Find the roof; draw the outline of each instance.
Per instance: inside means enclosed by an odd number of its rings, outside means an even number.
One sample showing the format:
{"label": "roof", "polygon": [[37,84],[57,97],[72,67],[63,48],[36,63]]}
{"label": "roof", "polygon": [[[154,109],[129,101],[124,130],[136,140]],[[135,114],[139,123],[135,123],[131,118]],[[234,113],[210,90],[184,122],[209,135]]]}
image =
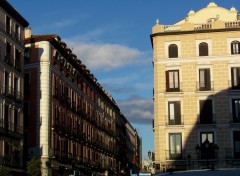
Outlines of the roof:
{"label": "roof", "polygon": [[20,24],[24,27],[27,27],[29,25],[28,21],[19,14],[15,9],[16,8],[12,8],[14,7],[12,6],[5,0],[0,0],[0,5],[6,12]]}
{"label": "roof", "polygon": [[210,2],[206,7],[201,9],[196,12],[194,10],[190,10],[186,17],[180,21],[174,24],[176,25],[180,25],[186,22],[193,23],[193,24],[206,23],[218,20],[223,21],[237,21],[237,18],[238,14],[237,10],[233,7],[229,10],[225,8],[219,6],[215,3],[214,2]]}

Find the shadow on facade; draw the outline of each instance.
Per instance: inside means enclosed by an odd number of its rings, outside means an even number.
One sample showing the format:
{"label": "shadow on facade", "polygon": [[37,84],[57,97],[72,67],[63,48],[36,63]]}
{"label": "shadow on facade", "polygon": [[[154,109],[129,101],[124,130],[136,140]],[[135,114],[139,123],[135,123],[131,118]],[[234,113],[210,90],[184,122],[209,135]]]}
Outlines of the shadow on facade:
{"label": "shadow on facade", "polygon": [[[227,89],[217,93],[209,95],[208,91],[200,92],[196,103],[198,104],[197,115],[193,117],[188,117],[190,115],[184,114],[185,119],[189,119],[189,121],[184,121],[184,124],[171,126],[174,131],[169,133],[169,150],[166,151],[166,163],[161,164],[161,170],[164,172],[173,172],[179,170],[206,169],[210,169],[234,167],[240,167],[240,97],[237,91],[232,89]],[[184,107],[186,110],[186,106],[190,106],[190,103],[184,102]],[[190,121],[196,119],[196,123],[192,126]],[[155,166],[156,170],[160,169],[160,166]],[[204,96],[208,93],[208,96]]]}

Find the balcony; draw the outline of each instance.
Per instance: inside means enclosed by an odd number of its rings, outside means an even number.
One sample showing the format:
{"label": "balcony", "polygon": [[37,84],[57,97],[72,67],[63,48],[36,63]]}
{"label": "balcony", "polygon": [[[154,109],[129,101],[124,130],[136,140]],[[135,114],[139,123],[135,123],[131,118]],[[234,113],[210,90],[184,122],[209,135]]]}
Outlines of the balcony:
{"label": "balcony", "polygon": [[236,80],[238,81],[229,80],[228,82],[229,88],[229,90],[236,90],[240,91],[240,81]]}
{"label": "balcony", "polygon": [[184,120],[183,115],[179,115],[179,117],[178,118],[173,116],[167,115],[166,118],[166,122],[167,120],[166,125],[184,125],[184,123],[183,118]]}
{"label": "balcony", "polygon": [[199,91],[213,91],[214,89],[214,82],[212,81],[208,81],[210,82],[196,82],[196,90]]}
{"label": "balcony", "polygon": [[11,66],[15,65],[14,64],[14,59],[13,55],[9,54],[6,54],[4,60],[4,62]]}
{"label": "balcony", "polygon": [[166,150],[165,152],[166,156],[166,160],[183,160],[184,158],[183,151],[171,150]]}
{"label": "balcony", "polygon": [[19,60],[15,60],[15,69],[20,72],[22,72],[22,62]]}
{"label": "balcony", "polygon": [[230,121],[230,123],[240,123],[240,117],[235,116],[237,115],[230,114],[230,118],[231,116],[232,118]]}
{"label": "balcony", "polygon": [[198,124],[201,125],[205,125],[210,124],[215,125],[216,123],[216,119],[215,114],[205,115],[198,114],[198,120],[199,118]]}
{"label": "balcony", "polygon": [[22,37],[21,33],[15,31],[13,27],[14,26],[11,26],[7,25],[2,22],[0,22],[0,30],[9,36],[15,41],[21,44],[22,45],[24,45],[23,36]]}
{"label": "balcony", "polygon": [[21,126],[16,123],[10,122],[0,118],[0,130],[5,133],[7,133],[14,136],[18,136],[22,137],[23,133],[23,128],[24,130],[23,126]]}
{"label": "balcony", "polygon": [[182,92],[182,87],[180,82],[178,85],[166,84],[166,92]]}
{"label": "balcony", "polygon": [[4,86],[1,92],[1,94],[6,96],[7,97],[16,101],[17,102],[22,103],[23,101],[23,93],[19,91],[15,90],[13,90],[15,89],[9,86],[5,86],[5,88]]}

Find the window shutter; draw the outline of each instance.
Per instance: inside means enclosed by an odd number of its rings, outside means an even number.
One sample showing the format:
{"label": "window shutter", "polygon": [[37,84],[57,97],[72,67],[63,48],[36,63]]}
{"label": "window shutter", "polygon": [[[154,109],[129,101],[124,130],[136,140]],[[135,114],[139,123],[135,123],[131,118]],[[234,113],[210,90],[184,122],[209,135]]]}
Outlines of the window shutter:
{"label": "window shutter", "polygon": [[166,89],[168,92],[169,88],[169,71],[167,71],[165,72],[166,76]]}
{"label": "window shutter", "polygon": [[175,102],[175,120],[176,124],[179,124],[180,126],[181,122],[181,111],[180,107],[181,109],[180,102]]}

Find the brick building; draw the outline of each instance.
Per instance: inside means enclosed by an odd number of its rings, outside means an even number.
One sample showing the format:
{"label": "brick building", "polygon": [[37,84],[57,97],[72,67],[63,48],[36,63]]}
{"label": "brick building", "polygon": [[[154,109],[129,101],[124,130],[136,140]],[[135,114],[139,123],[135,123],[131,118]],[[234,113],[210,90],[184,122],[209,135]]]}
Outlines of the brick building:
{"label": "brick building", "polygon": [[5,0],[1,0],[0,3],[0,164],[6,166],[10,170],[13,175],[19,175],[23,174],[25,165],[23,152],[24,134],[23,102],[23,85],[24,81],[23,74],[23,67],[24,45],[24,28],[29,25],[27,21]]}
{"label": "brick building", "polygon": [[[134,156],[139,156],[139,143],[135,141],[139,138],[133,127],[129,123],[121,112],[113,98],[109,95],[97,81],[95,77],[77,57],[57,35],[31,35],[30,29],[26,34],[25,45],[24,71],[25,85],[25,109],[24,113],[27,120],[28,136],[27,145],[29,158],[35,156],[41,158],[42,162],[42,175],[57,175],[61,173],[64,175],[74,174],[85,175],[128,175],[129,164],[133,168],[139,168],[139,160],[133,160]],[[129,129],[135,132],[132,134],[126,131]]]}

